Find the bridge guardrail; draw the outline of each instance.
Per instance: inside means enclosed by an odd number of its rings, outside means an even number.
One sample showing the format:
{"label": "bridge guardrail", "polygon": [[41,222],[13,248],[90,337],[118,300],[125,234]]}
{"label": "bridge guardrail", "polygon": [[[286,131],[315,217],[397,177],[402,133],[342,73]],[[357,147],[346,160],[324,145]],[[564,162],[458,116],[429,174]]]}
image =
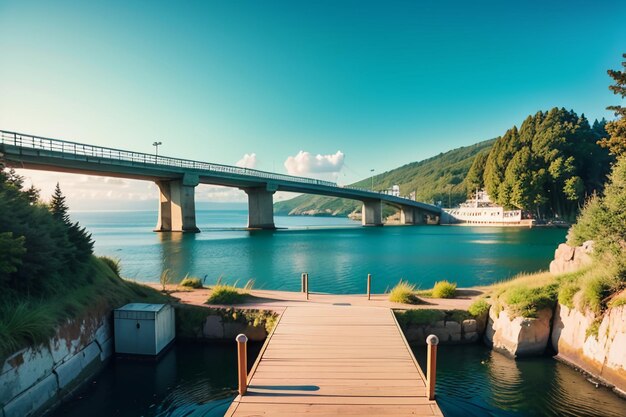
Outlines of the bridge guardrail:
{"label": "bridge guardrail", "polygon": [[56,139],[47,138],[7,131],[0,131],[0,143],[20,147],[54,152],[58,152],[64,155],[70,155],[103,158],[120,161],[150,165],[155,165],[211,171],[222,173],[227,173],[303,183],[308,184],[338,187],[336,183],[316,179],[273,173],[252,169],[170,157],[97,146],[84,144]]}
{"label": "bridge guardrail", "polygon": [[[31,135],[8,131],[0,130],[0,144],[12,145],[17,147],[61,153],[62,156],[87,157],[93,157],[138,164],[183,168],[233,174],[254,177],[295,182],[304,184],[319,185],[342,189],[346,189],[381,195],[390,195],[382,191],[375,191],[361,187],[347,186],[340,186],[333,182],[315,179],[268,172],[247,168],[170,157],[98,146]],[[403,197],[394,197],[412,201]]]}

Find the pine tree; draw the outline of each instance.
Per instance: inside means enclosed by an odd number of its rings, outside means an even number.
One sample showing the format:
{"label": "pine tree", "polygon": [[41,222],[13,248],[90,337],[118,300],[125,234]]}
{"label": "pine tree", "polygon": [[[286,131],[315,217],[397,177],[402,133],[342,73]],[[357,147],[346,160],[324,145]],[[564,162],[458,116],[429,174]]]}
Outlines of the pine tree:
{"label": "pine tree", "polygon": [[[606,124],[606,130],[609,136],[600,140],[598,143],[602,146],[608,148],[612,154],[617,156],[626,155],[626,107],[617,105],[607,107],[608,110],[612,110],[618,118]],[[607,70],[608,75],[616,82],[608,88],[615,94],[621,96],[622,99],[626,98],[626,52],[623,57],[625,61],[621,63],[625,70]]]}
{"label": "pine tree", "polygon": [[50,205],[50,210],[54,218],[62,221],[68,225],[70,224],[68,212],[68,208],[65,201],[65,196],[62,194],[59,183],[57,183],[55,189]]}

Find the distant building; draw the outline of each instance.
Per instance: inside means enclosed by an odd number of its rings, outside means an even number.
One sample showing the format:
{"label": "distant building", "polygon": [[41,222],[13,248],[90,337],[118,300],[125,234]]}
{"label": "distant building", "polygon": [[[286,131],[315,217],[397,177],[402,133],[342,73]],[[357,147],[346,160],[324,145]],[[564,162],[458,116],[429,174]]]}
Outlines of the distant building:
{"label": "distant building", "polygon": [[501,206],[492,203],[487,193],[483,190],[476,192],[475,197],[463,203],[457,208],[444,208],[441,219],[441,224],[462,224],[478,226],[494,226],[498,225],[503,226],[532,226],[534,221],[531,219],[522,219],[522,214],[521,210],[506,210]]}
{"label": "distant building", "polygon": [[383,191],[382,193],[393,196],[400,197],[400,189],[399,185],[393,185],[392,187],[388,189]]}

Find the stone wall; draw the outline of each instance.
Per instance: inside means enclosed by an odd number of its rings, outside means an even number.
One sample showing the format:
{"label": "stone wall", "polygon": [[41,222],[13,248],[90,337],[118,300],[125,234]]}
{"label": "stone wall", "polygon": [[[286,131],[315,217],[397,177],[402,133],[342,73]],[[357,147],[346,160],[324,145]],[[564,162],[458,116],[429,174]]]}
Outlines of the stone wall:
{"label": "stone wall", "polygon": [[440,321],[430,324],[408,324],[403,330],[406,338],[409,343],[413,343],[419,345],[426,345],[426,339],[431,333],[438,337],[441,344],[453,344],[474,343],[481,339],[476,319],[468,319],[461,322],[451,321]]}
{"label": "stone wall", "polygon": [[574,272],[583,267],[589,265],[592,261],[591,254],[593,250],[593,241],[588,241],[577,247],[572,247],[564,243],[560,244],[555,251],[555,256],[549,267],[551,273],[556,274]]}
{"label": "stone wall", "polygon": [[54,337],[46,344],[20,350],[5,360],[0,371],[0,417],[26,417],[38,414],[57,405],[77,388],[90,376],[101,368],[114,351],[113,335],[110,314],[104,317],[70,321],[58,328]]}
{"label": "stone wall", "polygon": [[186,339],[203,340],[219,340],[232,341],[238,334],[243,333],[252,341],[264,341],[274,325],[277,317],[276,313],[269,311],[236,309],[228,308],[210,308],[186,305],[177,305],[176,310],[176,316],[177,336]]}
{"label": "stone wall", "polygon": [[558,353],[558,358],[587,372],[606,384],[613,387],[622,394],[626,394],[626,306],[610,308],[604,316],[595,335],[590,329],[596,320],[595,316],[591,313],[583,313],[576,309],[559,304],[556,310],[551,338],[553,346]]}
{"label": "stone wall", "polygon": [[397,312],[396,314],[406,339],[410,343],[420,345],[426,345],[426,339],[431,333],[438,337],[441,344],[457,344],[474,343],[480,340],[485,330],[486,321],[486,317],[473,318],[465,317],[454,317],[453,312],[441,311],[441,316],[430,322],[424,323],[416,323],[406,322],[402,318],[402,312]]}
{"label": "stone wall", "polygon": [[551,308],[540,310],[537,315],[537,318],[530,318],[518,317],[511,319],[506,310],[496,311],[496,308],[492,306],[489,312],[489,318],[485,334],[485,341],[487,345],[500,352],[513,357],[543,354],[549,342],[551,327],[551,321],[553,313]]}

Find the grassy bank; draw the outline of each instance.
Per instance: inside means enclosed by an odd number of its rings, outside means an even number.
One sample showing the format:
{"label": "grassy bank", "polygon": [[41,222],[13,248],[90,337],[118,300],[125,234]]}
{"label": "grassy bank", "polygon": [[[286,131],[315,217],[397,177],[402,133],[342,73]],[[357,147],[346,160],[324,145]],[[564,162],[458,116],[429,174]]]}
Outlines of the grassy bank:
{"label": "grassy bank", "polygon": [[45,297],[35,296],[23,296],[19,298],[0,297],[0,361],[4,360],[7,356],[22,348],[46,342],[54,335],[57,326],[68,320],[94,315],[102,315],[129,302],[167,302],[170,298],[151,288],[120,278],[111,267],[109,261],[92,256],[91,260],[84,265],[80,272],[86,279],[77,279],[78,285],[61,287],[56,293]]}

